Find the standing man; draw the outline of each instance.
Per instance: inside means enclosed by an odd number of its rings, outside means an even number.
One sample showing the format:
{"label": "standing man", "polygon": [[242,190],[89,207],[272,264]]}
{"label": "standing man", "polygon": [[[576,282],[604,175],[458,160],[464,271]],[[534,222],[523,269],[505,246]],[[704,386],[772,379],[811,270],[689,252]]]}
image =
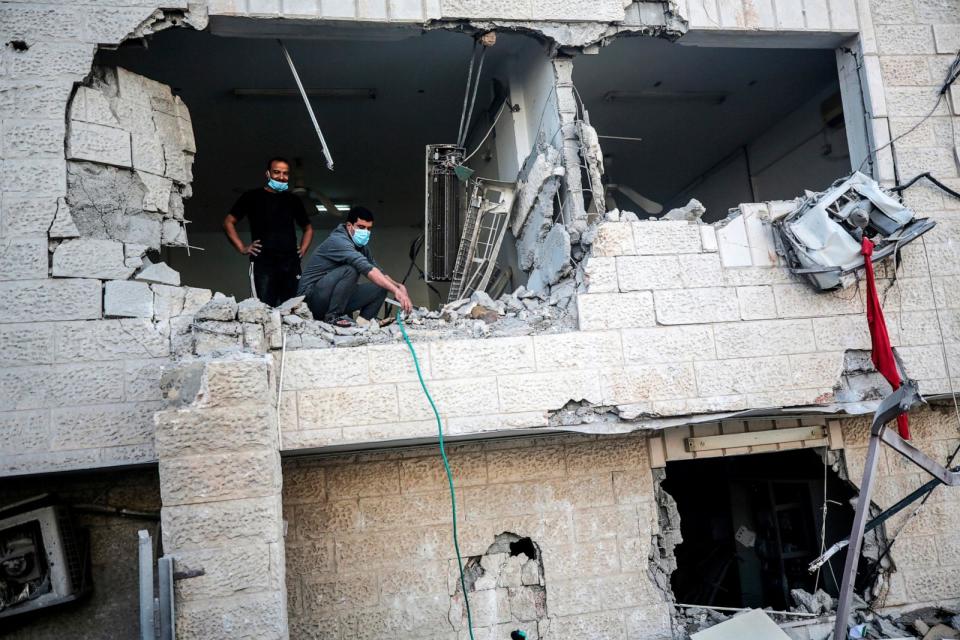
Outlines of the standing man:
{"label": "standing man", "polygon": [[[268,161],[266,173],[267,184],[263,187],[243,193],[223,220],[223,228],[231,244],[242,254],[250,256],[253,285],[256,297],[273,308],[296,295],[298,278],[301,272],[300,260],[307,252],[313,237],[313,230],[300,199],[287,191],[290,166],[285,159],[277,157]],[[245,246],[236,229],[236,223],[245,217],[250,219],[251,243]],[[295,225],[304,230],[298,246]]]}
{"label": "standing man", "polygon": [[[405,287],[382,272],[370,252],[368,245],[374,218],[373,213],[362,207],[352,207],[348,214],[347,222],[338,225],[322,243],[315,249],[308,262],[298,288],[298,295],[304,295],[314,318],[327,321],[343,327],[354,324],[349,314],[358,311],[361,318],[368,321],[374,318],[382,305],[388,293],[392,293],[406,313],[413,307]],[[358,280],[362,274],[371,282],[359,284]]]}

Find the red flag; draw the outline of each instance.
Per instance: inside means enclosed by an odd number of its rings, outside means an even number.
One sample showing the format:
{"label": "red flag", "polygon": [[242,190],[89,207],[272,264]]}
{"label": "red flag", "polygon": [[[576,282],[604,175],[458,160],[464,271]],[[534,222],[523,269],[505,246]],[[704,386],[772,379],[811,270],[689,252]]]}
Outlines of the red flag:
{"label": "red flag", "polygon": [[[877,294],[873,264],[871,258],[875,245],[864,235],[862,241],[862,253],[864,257],[867,284],[866,315],[871,336],[872,352],[872,361],[876,368],[891,385],[894,390],[900,387],[901,381],[891,345],[880,301]],[[910,439],[908,417],[906,413],[898,415],[898,427],[899,435],[905,439]]]}

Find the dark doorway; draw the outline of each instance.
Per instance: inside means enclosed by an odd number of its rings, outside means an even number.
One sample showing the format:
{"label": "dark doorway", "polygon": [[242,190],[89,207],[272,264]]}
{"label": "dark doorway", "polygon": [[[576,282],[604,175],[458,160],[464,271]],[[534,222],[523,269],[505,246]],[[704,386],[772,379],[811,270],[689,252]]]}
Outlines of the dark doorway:
{"label": "dark doorway", "polygon": [[848,536],[854,515],[850,500],[856,492],[832,470],[826,469],[819,454],[812,449],[783,452],[667,463],[666,479],[661,487],[677,501],[683,542],[674,549],[678,565],[671,578],[673,593],[679,603],[741,607],[772,607],[781,611],[793,605],[789,590],[799,588],[811,592],[819,588],[836,597],[846,552],[839,553],[817,574],[808,573],[807,565],[821,553],[822,507],[827,495],[826,546]]}

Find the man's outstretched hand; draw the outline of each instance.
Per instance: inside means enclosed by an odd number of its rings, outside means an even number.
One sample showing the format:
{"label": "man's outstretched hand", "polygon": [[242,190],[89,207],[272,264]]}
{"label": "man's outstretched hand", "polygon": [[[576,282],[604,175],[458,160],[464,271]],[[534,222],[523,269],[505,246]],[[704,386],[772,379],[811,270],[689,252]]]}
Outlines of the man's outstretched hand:
{"label": "man's outstretched hand", "polygon": [[400,304],[402,309],[405,313],[411,312],[413,308],[412,302],[410,299],[405,287],[401,285],[398,290],[396,296],[397,296],[397,300]]}

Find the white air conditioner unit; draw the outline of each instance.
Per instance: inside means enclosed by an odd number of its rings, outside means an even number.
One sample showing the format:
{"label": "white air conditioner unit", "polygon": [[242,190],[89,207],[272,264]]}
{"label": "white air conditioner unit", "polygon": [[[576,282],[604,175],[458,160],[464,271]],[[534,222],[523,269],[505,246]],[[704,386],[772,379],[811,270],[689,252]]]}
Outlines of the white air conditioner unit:
{"label": "white air conditioner unit", "polygon": [[452,280],[461,238],[461,215],[465,189],[456,174],[456,168],[461,165],[465,151],[456,145],[438,144],[426,146],[426,170],[424,266],[425,280],[429,282],[444,282]]}
{"label": "white air conditioner unit", "polygon": [[0,619],[75,600],[90,589],[89,548],[85,532],[75,527],[69,508],[56,503],[52,496],[45,495],[4,507],[0,512]]}

